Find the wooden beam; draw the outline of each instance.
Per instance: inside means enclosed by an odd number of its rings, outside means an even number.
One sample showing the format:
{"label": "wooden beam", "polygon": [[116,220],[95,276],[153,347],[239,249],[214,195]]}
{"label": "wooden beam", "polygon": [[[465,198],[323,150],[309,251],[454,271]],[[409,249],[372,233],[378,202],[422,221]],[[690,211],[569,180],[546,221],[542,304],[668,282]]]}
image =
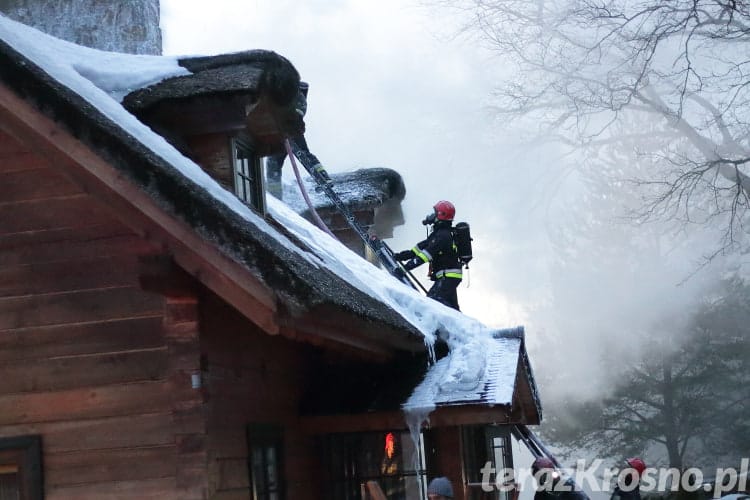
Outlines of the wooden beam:
{"label": "wooden beam", "polygon": [[309,416],[300,418],[300,428],[304,433],[312,435],[335,433],[381,431],[404,429],[408,428],[403,412],[397,410],[388,412],[373,412],[361,414],[342,415]]}
{"label": "wooden beam", "polygon": [[[408,429],[405,413],[399,410],[347,415],[329,415],[301,417],[300,426],[304,433],[313,435],[340,432],[360,432]],[[440,407],[429,413],[429,423],[423,423],[423,427],[431,428],[479,424],[506,424],[524,423],[511,420],[508,406],[496,406],[492,407],[475,404]]]}
{"label": "wooden beam", "polygon": [[505,424],[522,423],[517,421],[512,420],[509,406],[490,406],[475,404],[471,405],[462,405],[439,407],[429,415],[429,427],[441,427],[462,425],[483,424]]}
{"label": "wooden beam", "polygon": [[147,193],[134,185],[104,159],[74,137],[65,129],[43,114],[4,85],[0,84],[0,121],[4,130],[36,151],[48,157],[50,162],[66,173],[78,184],[112,210],[113,214],[138,233],[169,250],[177,263],[268,333],[277,334],[276,301],[272,290],[250,275],[246,268],[226,255],[214,244],[200,237],[195,230],[186,223],[165,212]]}
{"label": "wooden beam", "polygon": [[334,342],[348,346],[366,350],[385,359],[390,359],[397,349],[413,353],[425,351],[425,345],[422,338],[409,332],[403,331],[389,326],[383,322],[368,322],[357,317],[352,313],[348,313],[330,306],[320,306],[299,317],[282,319],[282,326],[302,334],[313,335]]}

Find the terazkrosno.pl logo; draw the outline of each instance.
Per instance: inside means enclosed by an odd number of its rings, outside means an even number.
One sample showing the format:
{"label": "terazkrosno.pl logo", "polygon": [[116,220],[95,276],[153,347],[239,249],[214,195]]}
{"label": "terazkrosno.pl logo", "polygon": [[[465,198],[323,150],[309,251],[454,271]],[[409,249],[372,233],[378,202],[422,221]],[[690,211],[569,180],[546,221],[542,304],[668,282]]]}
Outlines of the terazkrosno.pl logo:
{"label": "terazkrosno.pl logo", "polygon": [[693,468],[682,470],[675,468],[647,468],[641,476],[640,482],[631,480],[638,473],[632,468],[617,468],[605,467],[603,459],[596,459],[587,464],[586,460],[577,460],[575,468],[565,468],[552,474],[542,469],[535,475],[530,468],[513,469],[509,468],[497,470],[488,461],[480,471],[482,488],[486,492],[501,490],[507,491],[517,487],[523,489],[545,489],[555,491],[569,491],[576,486],[586,491],[597,492],[611,492],[616,484],[624,491],[629,491],[639,487],[642,492],[686,491],[693,492],[700,490],[717,498],[730,491],[746,491],[750,483],[748,472],[750,465],[750,458],[743,458],[738,468],[717,468],[714,475],[705,475],[701,469]]}

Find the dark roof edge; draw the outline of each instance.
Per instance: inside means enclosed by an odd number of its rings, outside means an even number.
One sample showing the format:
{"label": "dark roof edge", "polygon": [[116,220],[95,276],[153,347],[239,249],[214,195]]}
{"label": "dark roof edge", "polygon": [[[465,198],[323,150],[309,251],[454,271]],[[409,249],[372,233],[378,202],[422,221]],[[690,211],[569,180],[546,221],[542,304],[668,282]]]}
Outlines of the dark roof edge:
{"label": "dark roof edge", "polygon": [[299,91],[300,79],[299,72],[289,60],[273,51],[258,49],[254,50],[210,56],[186,57],[178,60],[178,64],[193,73],[197,73],[226,66],[245,65],[261,65],[264,69],[257,90],[259,94],[265,93],[270,96],[274,103],[280,106],[286,106],[295,101]]}
{"label": "dark roof edge", "polygon": [[492,332],[493,339],[512,338],[523,340],[525,339],[525,331],[524,326],[518,326],[510,328],[499,329]]}
{"label": "dark roof edge", "polygon": [[204,56],[189,56],[178,58],[178,64],[189,71],[194,73],[229,65],[262,63],[261,64],[284,61],[291,64],[286,58],[273,51],[261,49],[250,50],[232,53]]}

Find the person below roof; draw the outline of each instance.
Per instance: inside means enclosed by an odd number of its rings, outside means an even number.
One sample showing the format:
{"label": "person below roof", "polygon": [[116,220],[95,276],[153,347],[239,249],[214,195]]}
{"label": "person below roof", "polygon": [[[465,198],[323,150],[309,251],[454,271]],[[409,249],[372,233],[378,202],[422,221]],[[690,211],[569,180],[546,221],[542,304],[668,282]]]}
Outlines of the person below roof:
{"label": "person below roof", "polygon": [[589,500],[588,495],[579,489],[572,478],[563,479],[555,464],[550,458],[544,457],[539,457],[533,463],[531,468],[533,476],[537,483],[537,489],[534,496],[534,500]]}
{"label": "person below roof", "polygon": [[436,500],[453,499],[454,497],[451,481],[446,477],[437,477],[430,482],[427,489],[427,495],[429,500]]}
{"label": "person below roof", "polygon": [[[331,183],[330,177],[325,169],[317,158],[310,151],[304,136],[305,128],[303,119],[307,110],[307,97],[309,84],[301,81],[295,104],[295,111],[298,116],[297,129],[297,133],[290,137],[298,146],[309,153],[314,162],[314,168],[322,177],[327,183]],[[266,159],[266,178],[268,191],[278,199],[282,199],[282,186],[281,181],[282,169],[287,153],[283,152],[278,154],[270,156]]]}
{"label": "person below roof", "polygon": [[620,474],[618,477],[618,483],[615,487],[611,496],[611,500],[641,500],[640,487],[640,480],[646,468],[646,463],[640,458],[634,457],[624,460],[628,468],[627,474]]}
{"label": "person below roof", "polygon": [[433,208],[434,212],[430,214],[422,221],[423,225],[432,225],[432,231],[426,239],[418,243],[413,249],[395,253],[395,258],[400,261],[404,261],[404,268],[408,271],[424,263],[430,262],[429,278],[435,282],[428,292],[427,296],[457,310],[460,310],[458,302],[456,289],[462,280],[462,266],[453,236],[452,225],[455,214],[455,207],[451,202],[442,200],[436,203]]}

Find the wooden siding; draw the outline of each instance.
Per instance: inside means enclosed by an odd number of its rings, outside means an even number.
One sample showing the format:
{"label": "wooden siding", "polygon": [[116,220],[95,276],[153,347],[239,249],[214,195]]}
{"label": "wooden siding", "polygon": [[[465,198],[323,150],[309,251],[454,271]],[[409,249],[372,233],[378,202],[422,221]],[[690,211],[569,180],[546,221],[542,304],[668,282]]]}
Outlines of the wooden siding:
{"label": "wooden siding", "polygon": [[202,304],[202,347],[205,363],[208,398],[208,413],[209,497],[216,500],[247,499],[249,494],[247,424],[275,424],[283,429],[285,446],[284,453],[287,497],[302,500],[320,498],[314,480],[318,475],[314,458],[314,438],[301,433],[298,417],[301,392],[309,375],[312,348],[289,340],[281,336],[269,336],[214,296],[209,296]]}
{"label": "wooden siding", "polygon": [[199,165],[213,178],[229,191],[234,193],[234,181],[233,162],[231,156],[230,136],[225,133],[217,133],[188,137],[187,142],[190,149],[188,153],[191,159]]}
{"label": "wooden siding", "polygon": [[445,426],[447,427],[431,428],[431,443],[434,448],[432,452],[428,451],[433,461],[430,465],[428,472],[428,480],[441,476],[448,477],[452,482],[455,498],[455,500],[464,500],[466,497],[466,492],[463,486],[465,482],[463,467],[463,453],[461,439],[461,430],[459,426]]}
{"label": "wooden siding", "polygon": [[195,442],[202,429],[190,421],[189,412],[202,404],[199,391],[191,390],[189,373],[199,367],[196,318],[185,326],[184,303],[177,306],[180,314],[169,314],[175,305],[157,294],[141,291],[138,281],[139,256],[157,250],[121,222],[103,205],[42,157],[0,131],[0,437],[34,434],[42,436],[45,499],[202,498],[205,492],[188,467],[205,463]]}

